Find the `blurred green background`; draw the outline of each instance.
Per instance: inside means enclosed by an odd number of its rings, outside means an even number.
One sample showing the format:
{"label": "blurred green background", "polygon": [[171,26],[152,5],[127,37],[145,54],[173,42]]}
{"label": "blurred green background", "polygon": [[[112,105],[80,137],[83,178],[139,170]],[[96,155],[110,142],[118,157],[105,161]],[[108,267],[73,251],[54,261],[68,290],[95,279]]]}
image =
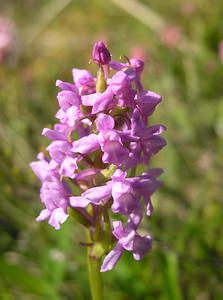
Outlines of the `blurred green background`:
{"label": "blurred green background", "polygon": [[0,0],[0,16],[12,20],[9,29],[11,39],[1,50],[1,28],[0,33],[0,154],[0,300],[90,299],[85,260],[85,248],[78,244],[84,240],[83,229],[70,218],[58,233],[45,222],[40,224],[34,220],[41,208],[38,191],[41,186],[29,167],[30,161],[34,160],[38,151],[49,142],[41,134],[42,128],[55,122],[54,115],[57,109],[55,79],[72,81],[71,67],[89,68],[95,73],[95,67],[88,64],[93,42],[102,38],[109,46],[115,60],[122,55],[141,57],[146,61],[143,83],[145,87],[163,95],[164,100],[155,113],[152,121],[164,123],[169,128],[165,135],[169,145],[153,159],[152,165],[166,170],[162,178],[164,185],[152,198],[155,208],[154,215],[143,224],[145,230],[150,232],[154,238],[153,251],[141,262],[135,262],[127,252],[115,269],[103,275],[105,283],[105,300],[148,300],[152,299],[171,300],[219,300],[223,299],[223,236],[222,232],[223,212],[223,185],[222,181],[223,167],[222,151],[223,141],[223,53],[219,53],[219,47],[223,34],[223,1],[219,0],[171,0],[167,1],[105,0],[72,0],[30,0],[6,1]]}

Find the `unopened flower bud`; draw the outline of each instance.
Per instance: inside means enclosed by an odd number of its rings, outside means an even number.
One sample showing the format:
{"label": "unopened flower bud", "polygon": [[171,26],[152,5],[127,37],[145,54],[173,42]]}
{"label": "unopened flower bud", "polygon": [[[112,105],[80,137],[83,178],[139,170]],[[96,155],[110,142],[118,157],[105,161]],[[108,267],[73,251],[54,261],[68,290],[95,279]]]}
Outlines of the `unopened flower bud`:
{"label": "unopened flower bud", "polygon": [[133,67],[134,67],[137,72],[141,73],[143,71],[144,67],[144,62],[142,60],[134,58],[130,59],[130,62]]}
{"label": "unopened flower bud", "polygon": [[102,41],[99,41],[94,44],[92,52],[92,58],[95,63],[100,65],[104,65],[108,64],[111,60],[111,56],[109,51],[105,45]]}

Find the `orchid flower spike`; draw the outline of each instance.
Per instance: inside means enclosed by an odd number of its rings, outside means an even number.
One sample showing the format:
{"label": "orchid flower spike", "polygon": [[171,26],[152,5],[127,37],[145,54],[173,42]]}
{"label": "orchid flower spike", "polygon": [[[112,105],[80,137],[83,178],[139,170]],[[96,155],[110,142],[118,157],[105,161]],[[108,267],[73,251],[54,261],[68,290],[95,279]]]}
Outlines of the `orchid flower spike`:
{"label": "orchid flower spike", "polygon": [[[161,175],[162,169],[149,169],[148,165],[153,155],[157,154],[167,143],[161,135],[166,129],[162,124],[148,125],[148,119],[153,113],[162,99],[160,95],[152,91],[144,89],[141,80],[143,74],[144,64],[141,60],[129,59],[128,63],[124,62],[112,61],[110,53],[102,41],[98,41],[93,45],[92,58],[100,70],[96,79],[88,70],[72,69],[73,83],[57,80],[56,85],[59,89],[57,97],[59,108],[55,116],[57,121],[52,129],[44,128],[42,134],[52,140],[46,149],[47,155],[40,153],[37,161],[31,163],[31,168],[41,182],[40,197],[44,207],[36,221],[48,221],[57,231],[70,216],[74,216],[81,224],[89,229],[91,241],[90,245],[91,257],[103,258],[101,269],[102,272],[108,271],[114,268],[124,251],[130,251],[136,260],[141,260],[152,247],[152,239],[150,234],[140,235],[140,225],[145,215],[151,217],[153,210],[151,198],[154,192],[160,187],[161,183],[157,178]],[[107,79],[101,66],[105,65],[114,70],[113,75]],[[143,174],[139,172],[144,168]]]}

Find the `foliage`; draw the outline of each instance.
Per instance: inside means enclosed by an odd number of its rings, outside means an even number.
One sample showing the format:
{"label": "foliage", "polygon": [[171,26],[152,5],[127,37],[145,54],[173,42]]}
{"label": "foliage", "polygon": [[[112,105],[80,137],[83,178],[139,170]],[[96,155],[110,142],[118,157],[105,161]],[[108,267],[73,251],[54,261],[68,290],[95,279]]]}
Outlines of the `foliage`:
{"label": "foliage", "polygon": [[[155,210],[154,214],[144,226],[155,237],[154,250],[141,262],[133,262],[127,253],[115,270],[104,275],[106,299],[134,300],[143,299],[179,300],[184,299],[222,299],[223,289],[222,283],[223,277],[222,267],[223,239],[221,232],[223,215],[222,204],[222,169],[223,165],[221,151],[223,144],[223,65],[218,55],[218,45],[223,38],[222,17],[223,3],[219,0],[214,1],[213,5],[201,0],[187,2],[183,1],[141,1],[164,21],[177,27],[183,40],[170,47],[155,28],[135,18],[119,7],[112,1],[63,1],[6,1],[1,12],[11,16],[17,26],[17,43],[0,66],[0,139],[0,170],[1,205],[0,212],[0,249],[1,253],[0,266],[0,292],[2,300],[23,299],[41,300],[46,299],[89,299],[85,259],[85,248],[77,243],[84,241],[83,232],[71,219],[63,225],[60,232],[56,232],[46,224],[37,224],[34,220],[41,207],[38,195],[38,183],[28,166],[29,162],[35,159],[35,154],[47,141],[39,135],[42,128],[53,122],[52,116],[56,111],[56,79],[71,80],[71,67],[82,67],[89,58],[91,46],[96,39],[106,39],[116,60],[128,47],[130,55],[136,46],[144,50],[146,61],[144,86],[164,96],[164,102],[158,107],[155,122],[163,121],[169,130],[165,135],[169,145],[153,160],[155,166],[162,166],[166,173],[162,176],[164,186],[153,199]],[[185,9],[185,3],[191,4],[192,9]]]}

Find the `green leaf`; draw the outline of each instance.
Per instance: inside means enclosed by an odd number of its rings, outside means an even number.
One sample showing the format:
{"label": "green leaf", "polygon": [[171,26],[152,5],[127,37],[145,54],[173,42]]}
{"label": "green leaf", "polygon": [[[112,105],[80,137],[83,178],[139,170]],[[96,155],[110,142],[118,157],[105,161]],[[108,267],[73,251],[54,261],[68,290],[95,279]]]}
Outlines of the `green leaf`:
{"label": "green leaf", "polygon": [[0,266],[2,279],[11,284],[9,285],[13,285],[20,288],[24,291],[37,295],[44,296],[46,296],[53,300],[58,300],[59,298],[54,290],[48,283],[44,281],[38,276],[33,275],[32,273],[27,270],[22,266],[7,263],[5,260],[0,260]]}
{"label": "green leaf", "polygon": [[174,252],[167,251],[169,252],[161,253],[160,255],[160,259],[161,273],[163,281],[164,290],[166,298],[164,299],[173,300],[183,300],[182,296],[181,291],[179,280],[178,263],[177,257]]}

